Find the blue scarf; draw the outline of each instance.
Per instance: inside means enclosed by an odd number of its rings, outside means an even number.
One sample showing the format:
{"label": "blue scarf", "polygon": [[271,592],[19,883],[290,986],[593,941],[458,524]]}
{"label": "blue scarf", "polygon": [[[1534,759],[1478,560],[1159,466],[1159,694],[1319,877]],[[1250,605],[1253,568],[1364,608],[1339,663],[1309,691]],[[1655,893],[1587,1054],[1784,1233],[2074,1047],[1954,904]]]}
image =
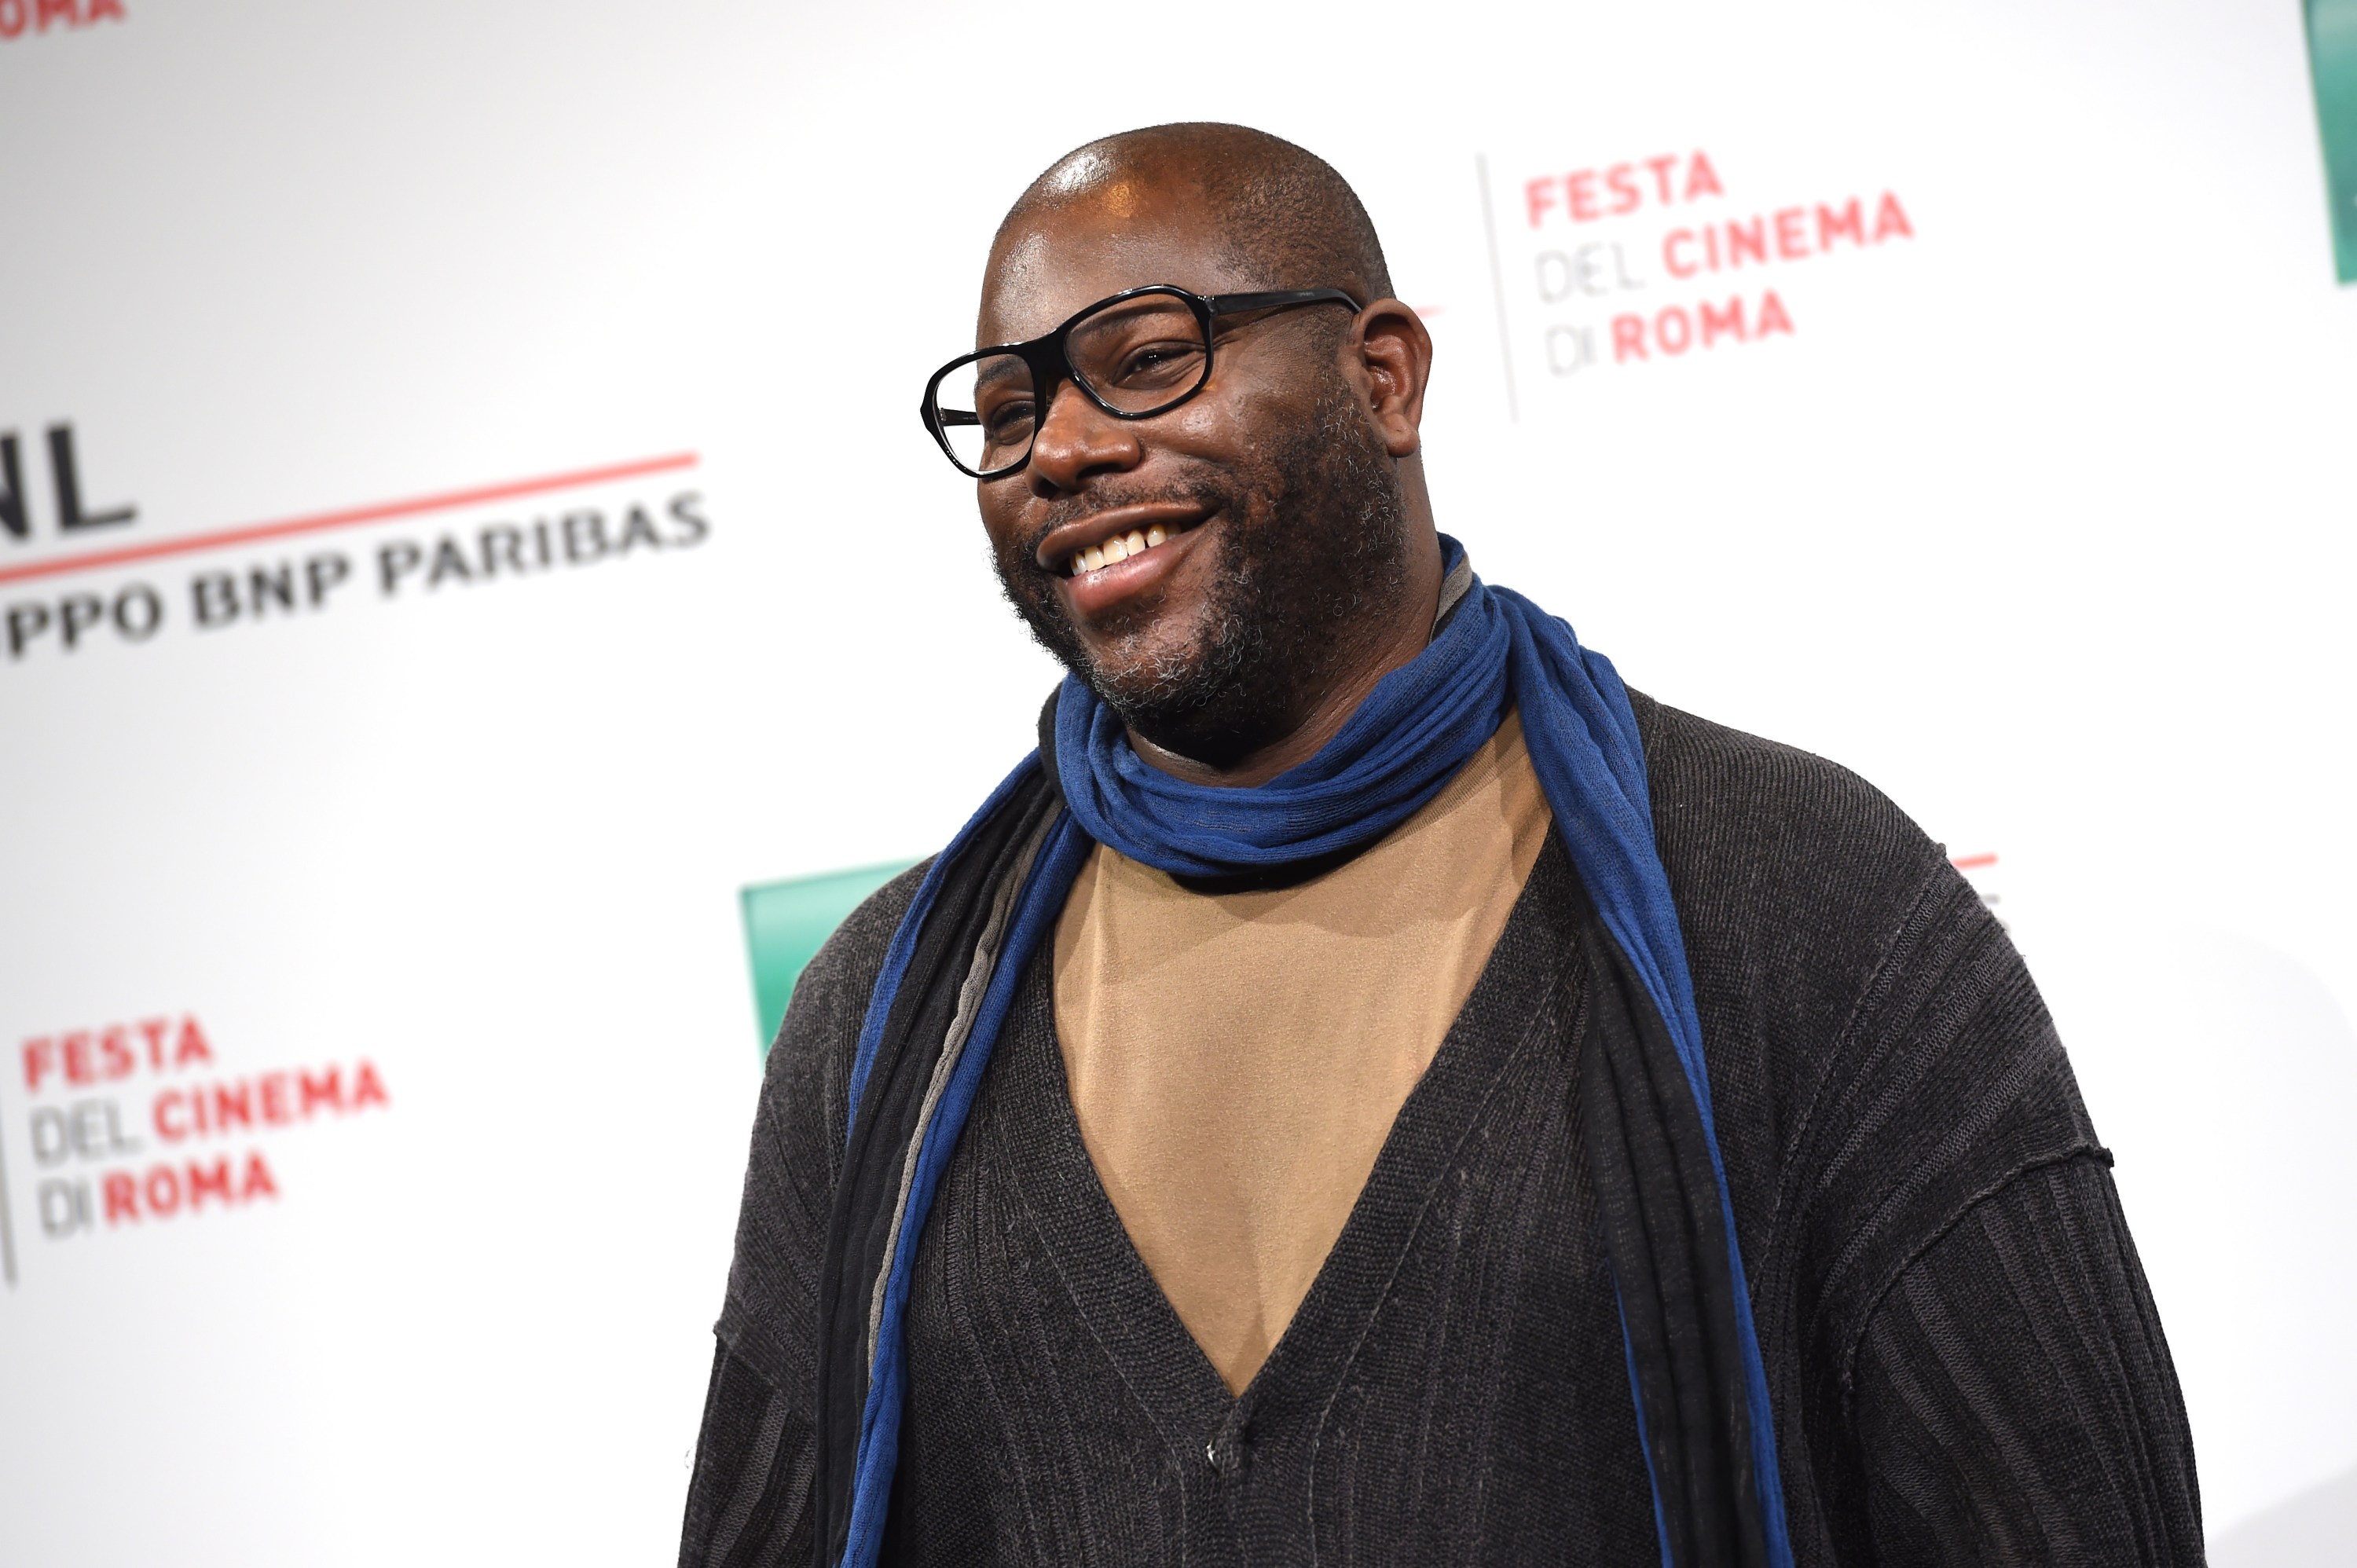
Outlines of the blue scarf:
{"label": "blue scarf", "polygon": [[[1068,676],[1054,702],[1051,781],[1028,756],[931,866],[888,948],[861,1033],[849,1089],[852,1126],[844,1187],[871,1190],[837,1200],[823,1316],[822,1424],[837,1432],[832,1469],[822,1436],[822,1552],[854,1568],[877,1562],[897,1459],[907,1374],[904,1324],[915,1252],[933,1198],[1029,958],[1047,941],[1085,858],[1097,843],[1177,876],[1218,877],[1268,871],[1371,844],[1427,803],[1516,708],[1535,773],[1609,947],[1589,967],[1620,976],[1631,1022],[1613,1036],[1642,1079],[1648,1044],[1692,1100],[1663,1121],[1657,1154],[1631,1156],[1652,1174],[1687,1160],[1680,1214],[1700,1216],[1697,1247],[1725,1250],[1717,1296],[1699,1304],[1668,1300],[1631,1274],[1650,1273],[1643,1237],[1664,1230],[1643,1191],[1652,1175],[1600,1176],[1627,1354],[1665,1568],[1727,1560],[1790,1568],[1773,1422],[1714,1122],[1701,1032],[1676,907],[1653,838],[1644,758],[1630,697],[1610,662],[1522,596],[1471,578],[1458,542],[1442,539],[1451,584],[1470,583],[1423,654],[1384,677],[1334,738],[1309,760],[1255,788],[1213,788],[1179,781],[1137,757],[1118,718],[1079,680]],[[1719,1466],[1696,1462],[1672,1385],[1707,1377],[1723,1385]],[[871,1079],[891,1058],[890,1129],[866,1125]],[[1718,1360],[1671,1367],[1697,1337],[1720,1346]],[[1616,1193],[1629,1224],[1612,1226]]]}

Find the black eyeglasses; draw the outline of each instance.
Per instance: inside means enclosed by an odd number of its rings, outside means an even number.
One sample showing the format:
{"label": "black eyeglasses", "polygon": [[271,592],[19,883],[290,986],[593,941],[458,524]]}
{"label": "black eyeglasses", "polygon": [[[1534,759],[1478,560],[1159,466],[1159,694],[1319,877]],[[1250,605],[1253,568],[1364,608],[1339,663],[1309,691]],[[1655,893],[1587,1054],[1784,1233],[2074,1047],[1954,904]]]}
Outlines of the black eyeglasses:
{"label": "black eyeglasses", "polygon": [[926,426],[958,469],[982,480],[1017,472],[1028,463],[1037,429],[1062,381],[1068,378],[1100,409],[1117,419],[1136,420],[1165,413],[1198,394],[1211,375],[1214,317],[1331,302],[1362,309],[1357,299],[1340,289],[1324,288],[1202,296],[1170,285],[1132,288],[1089,306],[1043,338],[983,349],[951,361],[930,379],[920,412]]}

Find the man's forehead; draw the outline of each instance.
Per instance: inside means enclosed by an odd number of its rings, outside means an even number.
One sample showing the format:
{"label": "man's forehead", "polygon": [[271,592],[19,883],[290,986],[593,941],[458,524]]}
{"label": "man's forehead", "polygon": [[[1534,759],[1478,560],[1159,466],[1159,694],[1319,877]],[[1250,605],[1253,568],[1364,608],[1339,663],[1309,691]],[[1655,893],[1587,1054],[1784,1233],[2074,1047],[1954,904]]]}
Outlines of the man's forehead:
{"label": "man's forehead", "polygon": [[1201,293],[1262,286],[1205,203],[1186,194],[1114,179],[1096,186],[1078,199],[1068,199],[1025,214],[999,238],[984,279],[977,345],[1020,340],[1044,334],[1091,303],[1124,289],[1154,284],[1171,284]]}

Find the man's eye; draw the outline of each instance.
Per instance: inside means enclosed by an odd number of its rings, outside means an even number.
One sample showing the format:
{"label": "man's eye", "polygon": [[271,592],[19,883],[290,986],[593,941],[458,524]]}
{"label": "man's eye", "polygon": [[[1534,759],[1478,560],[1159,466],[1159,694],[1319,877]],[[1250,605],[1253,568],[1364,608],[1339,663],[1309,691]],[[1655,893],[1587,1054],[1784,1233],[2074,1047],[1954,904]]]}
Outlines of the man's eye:
{"label": "man's eye", "polygon": [[983,417],[984,427],[995,437],[1018,435],[1028,431],[1033,423],[1034,410],[1031,400],[1012,400],[985,411]]}
{"label": "man's eye", "polygon": [[1185,342],[1163,342],[1144,345],[1132,349],[1122,360],[1121,376],[1125,382],[1163,380],[1183,373],[1198,360],[1200,350],[1197,345]]}

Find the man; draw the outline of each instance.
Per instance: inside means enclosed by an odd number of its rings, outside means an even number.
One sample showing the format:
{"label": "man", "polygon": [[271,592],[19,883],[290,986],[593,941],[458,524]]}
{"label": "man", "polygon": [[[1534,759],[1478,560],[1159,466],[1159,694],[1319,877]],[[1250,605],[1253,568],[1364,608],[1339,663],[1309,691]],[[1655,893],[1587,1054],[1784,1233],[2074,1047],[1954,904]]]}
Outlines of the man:
{"label": "man", "polygon": [[1039,746],[936,861],[888,885],[845,924],[802,977],[769,1062],[682,1551],[682,1563],[2199,1563],[2202,1552],[2190,1440],[2158,1321],[2061,1046],[2018,956],[1936,846],[1864,782],[1824,761],[1706,724],[1634,693],[1559,620],[1476,577],[1463,548],[1437,532],[1416,452],[1431,343],[1392,292],[1375,232],[1340,176],[1289,143],[1234,126],[1174,125],[1108,138],[1061,159],[1017,200],[989,255],[977,342],[927,387],[926,423],[976,490],[1006,594],[1071,674],[1041,716]]}

